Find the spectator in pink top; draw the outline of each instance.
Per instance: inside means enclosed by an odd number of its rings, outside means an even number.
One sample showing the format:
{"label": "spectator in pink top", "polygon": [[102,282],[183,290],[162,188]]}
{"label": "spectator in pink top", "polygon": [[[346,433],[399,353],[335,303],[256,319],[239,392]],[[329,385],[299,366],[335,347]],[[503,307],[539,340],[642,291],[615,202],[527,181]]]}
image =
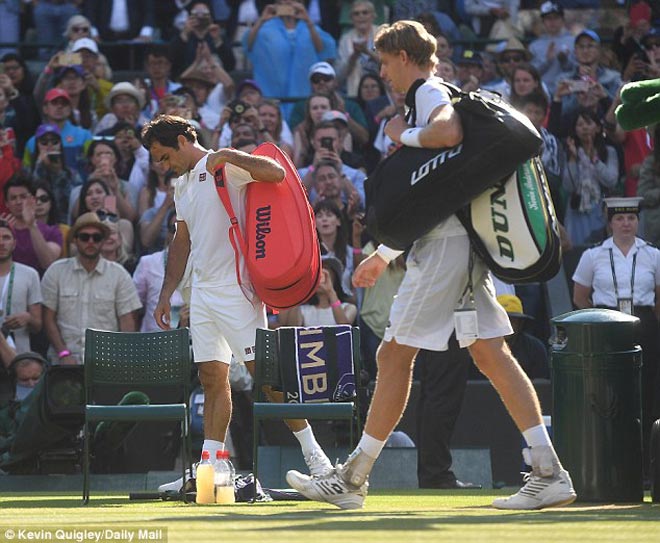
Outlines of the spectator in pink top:
{"label": "spectator in pink top", "polygon": [[13,254],[14,261],[35,268],[41,276],[50,265],[61,256],[63,240],[61,232],[57,225],[50,225],[38,222],[35,215],[36,201],[29,177],[18,174],[7,182],[4,188],[5,201],[12,217],[4,216],[0,217],[13,223],[16,235],[16,247]]}

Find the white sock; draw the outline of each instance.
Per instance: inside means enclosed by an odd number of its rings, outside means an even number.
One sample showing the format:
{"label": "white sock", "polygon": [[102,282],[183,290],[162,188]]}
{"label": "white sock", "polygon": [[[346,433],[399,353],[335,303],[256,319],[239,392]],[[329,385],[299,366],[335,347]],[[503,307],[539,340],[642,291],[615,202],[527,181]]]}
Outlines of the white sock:
{"label": "white sock", "polygon": [[316,450],[322,450],[315,438],[311,425],[308,424],[305,428],[299,431],[293,433],[300,443],[303,455],[307,456]]}
{"label": "white sock", "polygon": [[541,425],[534,426],[522,432],[523,436],[529,447],[552,446],[552,445],[546,426],[543,424],[539,424]]}
{"label": "white sock", "polygon": [[224,450],[224,443],[220,441],[205,439],[202,446],[202,451],[206,450],[209,452],[210,458],[211,463],[214,463],[216,459],[216,455],[217,451],[221,451]]}
{"label": "white sock", "polygon": [[386,442],[377,439],[365,433],[364,432],[356,448],[361,450],[369,456],[373,458],[377,458],[381,452]]}

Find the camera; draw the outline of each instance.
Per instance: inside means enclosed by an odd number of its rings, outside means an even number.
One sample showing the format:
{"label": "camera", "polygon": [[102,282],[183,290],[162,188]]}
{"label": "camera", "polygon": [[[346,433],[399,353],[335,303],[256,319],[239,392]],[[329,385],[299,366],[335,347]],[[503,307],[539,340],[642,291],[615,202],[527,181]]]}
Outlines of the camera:
{"label": "camera", "polygon": [[227,104],[232,113],[231,114],[229,121],[232,122],[236,120],[248,110],[250,106],[246,103],[240,100],[235,100]]}
{"label": "camera", "polygon": [[320,144],[321,148],[328,149],[326,150],[334,151],[334,144],[333,146],[334,141],[332,137],[322,137],[320,141]]}

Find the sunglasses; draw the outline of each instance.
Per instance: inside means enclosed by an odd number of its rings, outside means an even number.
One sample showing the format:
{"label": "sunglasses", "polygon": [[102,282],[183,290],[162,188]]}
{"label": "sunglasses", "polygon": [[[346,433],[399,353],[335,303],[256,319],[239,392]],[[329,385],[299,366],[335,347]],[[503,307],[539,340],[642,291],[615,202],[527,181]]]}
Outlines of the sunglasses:
{"label": "sunglasses", "polygon": [[99,233],[80,233],[75,237],[81,241],[85,243],[90,241],[90,239],[95,243],[100,243],[103,239],[104,238],[103,234]]}
{"label": "sunglasses", "polygon": [[313,74],[310,79],[311,83],[316,84],[323,82],[328,82],[335,78],[329,75],[317,74]]}
{"label": "sunglasses", "polygon": [[44,195],[36,196],[36,201],[40,203],[47,203],[51,201],[51,197],[49,195],[45,194]]}
{"label": "sunglasses", "polygon": [[54,137],[52,138],[40,138],[39,142],[44,145],[54,145],[59,143],[61,139]]}
{"label": "sunglasses", "polygon": [[95,141],[113,141],[115,140],[115,136],[111,135],[107,135],[103,136],[93,136],[92,140]]}
{"label": "sunglasses", "polygon": [[118,222],[119,218],[119,216],[115,213],[105,211],[101,210],[97,210],[96,213],[98,217],[101,221],[107,220],[114,223]]}
{"label": "sunglasses", "polygon": [[522,55],[511,55],[513,56],[508,56],[502,57],[501,61],[502,63],[521,62],[525,59]]}
{"label": "sunglasses", "polygon": [[84,27],[76,26],[72,26],[72,29],[70,29],[74,32],[88,32],[90,31],[90,27],[82,26]]}
{"label": "sunglasses", "polygon": [[351,13],[351,15],[356,16],[364,15],[368,15],[372,12],[369,10],[356,10]]}

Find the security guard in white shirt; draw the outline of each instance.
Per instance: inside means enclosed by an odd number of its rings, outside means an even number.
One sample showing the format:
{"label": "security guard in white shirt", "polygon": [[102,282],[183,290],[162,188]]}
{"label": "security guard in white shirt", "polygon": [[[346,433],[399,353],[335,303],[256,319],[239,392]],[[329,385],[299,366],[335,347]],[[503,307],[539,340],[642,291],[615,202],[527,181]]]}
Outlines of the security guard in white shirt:
{"label": "security guard in white shirt", "polygon": [[636,236],[639,223],[639,207],[640,197],[626,198],[606,198],[609,225],[613,235],[599,245],[584,252],[573,275],[574,285],[573,301],[578,308],[599,307],[613,309],[637,316],[640,320],[640,342],[643,352],[642,381],[642,398],[645,469],[647,473],[649,462],[649,450],[648,443],[652,422],[660,417],[660,331],[658,323],[660,312],[660,250]]}

